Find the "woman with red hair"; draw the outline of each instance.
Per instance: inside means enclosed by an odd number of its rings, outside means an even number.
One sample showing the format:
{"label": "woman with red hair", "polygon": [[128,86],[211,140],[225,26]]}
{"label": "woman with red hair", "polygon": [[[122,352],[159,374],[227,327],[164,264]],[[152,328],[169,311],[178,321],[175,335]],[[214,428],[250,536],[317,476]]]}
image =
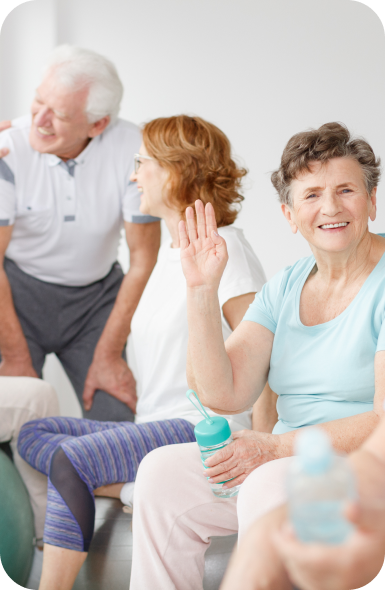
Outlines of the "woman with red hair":
{"label": "woman with red hair", "polygon": [[[227,338],[243,317],[256,292],[261,290],[266,279],[262,267],[240,229],[233,226],[243,199],[240,193],[241,179],[247,172],[235,164],[228,139],[217,127],[199,118],[182,115],[150,121],[143,129],[143,143],[135,159],[135,170],[130,179],[137,183],[142,193],[141,212],[164,219],[171,237],[161,245],[156,265],[145,289],[132,321],[132,342],[136,363],[139,395],[135,422],[103,422],[60,417],[30,422],[24,426],[19,438],[19,450],[24,459],[37,469],[49,476],[47,511],[44,534],[44,559],[40,590],[70,590],[87,553],[93,535],[95,510],[93,494],[118,495],[125,482],[134,482],[140,461],[152,450],[167,445],[194,441],[194,425],[202,418],[184,396],[187,389],[186,366],[188,332],[186,302],[186,285],[181,265],[178,224],[184,217],[185,210],[197,200],[214,205],[219,233],[226,241],[230,257],[218,292],[223,339]],[[234,416],[228,416],[231,429],[237,431],[251,428],[251,409]]]}

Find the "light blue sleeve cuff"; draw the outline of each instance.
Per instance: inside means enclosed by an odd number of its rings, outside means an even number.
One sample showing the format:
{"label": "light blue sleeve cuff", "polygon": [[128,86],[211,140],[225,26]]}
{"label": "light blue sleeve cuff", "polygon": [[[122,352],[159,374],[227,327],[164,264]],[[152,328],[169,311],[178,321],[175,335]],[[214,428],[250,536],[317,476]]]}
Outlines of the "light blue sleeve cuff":
{"label": "light blue sleeve cuff", "polygon": [[276,324],[268,317],[264,313],[259,310],[253,309],[251,305],[242,320],[243,321],[251,321],[260,324],[266,328],[274,334],[276,330]]}

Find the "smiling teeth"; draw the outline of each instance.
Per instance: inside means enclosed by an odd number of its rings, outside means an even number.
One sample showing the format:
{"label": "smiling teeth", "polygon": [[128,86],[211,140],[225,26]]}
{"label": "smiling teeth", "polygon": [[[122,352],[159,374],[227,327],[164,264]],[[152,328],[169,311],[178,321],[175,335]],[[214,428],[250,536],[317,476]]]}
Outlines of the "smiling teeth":
{"label": "smiling teeth", "polygon": [[344,227],[348,225],[348,223],[346,222],[341,222],[343,223],[331,224],[327,224],[320,226],[322,230],[323,229],[328,229],[340,227]]}
{"label": "smiling teeth", "polygon": [[54,135],[54,133],[50,132],[45,129],[41,127],[36,128],[38,129],[39,133],[40,133],[47,136],[50,135]]}

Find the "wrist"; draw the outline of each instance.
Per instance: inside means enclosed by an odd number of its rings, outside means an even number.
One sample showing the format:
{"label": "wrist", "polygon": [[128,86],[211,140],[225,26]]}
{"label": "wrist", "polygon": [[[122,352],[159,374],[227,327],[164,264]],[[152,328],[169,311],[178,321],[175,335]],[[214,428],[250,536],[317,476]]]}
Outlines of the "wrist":
{"label": "wrist", "polygon": [[7,350],[1,349],[1,355],[2,361],[10,364],[27,365],[32,365],[32,360],[29,351],[21,351]]}
{"label": "wrist", "polygon": [[271,435],[273,442],[276,460],[277,459],[283,458],[293,455],[289,451],[286,439],[285,440],[284,435],[272,434]]}
{"label": "wrist", "polygon": [[122,350],[108,348],[95,349],[93,358],[93,362],[99,363],[111,362],[121,358],[122,356]]}

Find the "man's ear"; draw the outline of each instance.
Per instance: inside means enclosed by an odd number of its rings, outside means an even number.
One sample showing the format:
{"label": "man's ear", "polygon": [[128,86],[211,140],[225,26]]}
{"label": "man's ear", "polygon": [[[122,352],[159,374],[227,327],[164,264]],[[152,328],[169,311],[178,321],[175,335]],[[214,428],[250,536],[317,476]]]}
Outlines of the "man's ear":
{"label": "man's ear", "polygon": [[110,116],[106,116],[92,124],[90,127],[88,134],[89,138],[93,138],[101,134],[106,128],[110,122]]}
{"label": "man's ear", "polygon": [[371,203],[371,207],[369,213],[369,217],[373,222],[376,218],[377,204],[376,192],[377,194],[377,187],[375,187],[372,191],[370,198]]}
{"label": "man's ear", "polygon": [[285,217],[289,223],[293,234],[297,234],[298,228],[293,218],[293,212],[291,208],[286,204],[281,204],[281,210]]}

